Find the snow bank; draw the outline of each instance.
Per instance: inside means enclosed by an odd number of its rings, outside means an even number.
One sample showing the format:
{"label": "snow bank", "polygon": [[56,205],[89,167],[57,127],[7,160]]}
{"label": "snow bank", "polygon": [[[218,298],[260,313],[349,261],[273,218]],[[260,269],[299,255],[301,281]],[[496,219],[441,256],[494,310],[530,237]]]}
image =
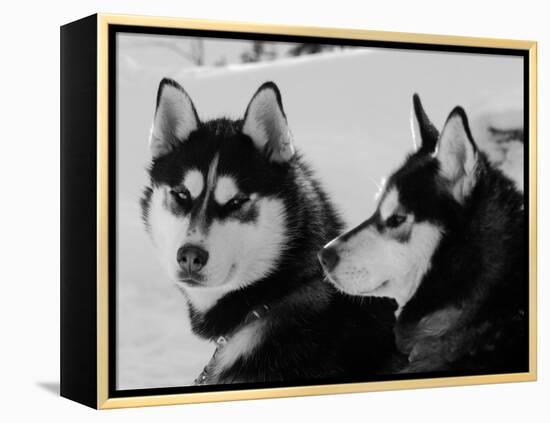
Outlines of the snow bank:
{"label": "snow bank", "polygon": [[495,164],[507,175],[516,182],[516,186],[523,191],[524,187],[524,137],[524,128],[523,91],[510,91],[497,96],[485,99],[475,106],[473,111],[472,130],[481,149],[486,152],[491,161]]}

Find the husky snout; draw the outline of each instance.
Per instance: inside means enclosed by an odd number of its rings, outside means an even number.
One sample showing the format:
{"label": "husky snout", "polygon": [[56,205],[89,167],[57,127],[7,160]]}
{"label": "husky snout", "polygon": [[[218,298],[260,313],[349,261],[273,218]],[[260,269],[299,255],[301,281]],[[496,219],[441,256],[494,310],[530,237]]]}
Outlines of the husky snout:
{"label": "husky snout", "polygon": [[207,262],[209,257],[209,253],[205,250],[199,246],[192,244],[186,244],[177,250],[177,261],[180,268],[182,272],[191,276],[201,271],[201,269],[205,266]]}

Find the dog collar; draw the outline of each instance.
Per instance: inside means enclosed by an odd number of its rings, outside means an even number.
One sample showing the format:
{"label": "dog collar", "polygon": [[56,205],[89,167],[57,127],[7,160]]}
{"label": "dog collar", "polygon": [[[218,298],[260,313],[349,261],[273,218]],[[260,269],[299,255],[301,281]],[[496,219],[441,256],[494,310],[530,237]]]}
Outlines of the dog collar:
{"label": "dog collar", "polygon": [[[204,385],[213,383],[213,373],[215,366],[216,358],[219,353],[225,346],[229,342],[230,338],[229,336],[220,336],[215,340],[216,348],[211,358],[200,374],[194,381],[194,385]],[[262,318],[270,311],[270,307],[266,304],[262,304],[262,305],[252,310],[245,318],[242,325],[240,327],[244,326],[254,321],[260,320]]]}

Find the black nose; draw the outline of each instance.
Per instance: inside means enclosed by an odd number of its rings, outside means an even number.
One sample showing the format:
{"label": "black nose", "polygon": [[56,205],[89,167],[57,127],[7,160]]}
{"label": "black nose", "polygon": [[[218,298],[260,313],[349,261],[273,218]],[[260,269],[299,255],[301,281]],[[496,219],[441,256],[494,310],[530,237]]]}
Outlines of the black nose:
{"label": "black nose", "polygon": [[324,247],[319,254],[319,259],[325,270],[329,272],[335,268],[339,261],[339,256],[335,249],[331,247]]}
{"label": "black nose", "polygon": [[207,251],[196,245],[187,244],[177,250],[177,259],[178,263],[182,270],[189,272],[197,272],[201,270],[206,264],[208,260],[209,255]]}

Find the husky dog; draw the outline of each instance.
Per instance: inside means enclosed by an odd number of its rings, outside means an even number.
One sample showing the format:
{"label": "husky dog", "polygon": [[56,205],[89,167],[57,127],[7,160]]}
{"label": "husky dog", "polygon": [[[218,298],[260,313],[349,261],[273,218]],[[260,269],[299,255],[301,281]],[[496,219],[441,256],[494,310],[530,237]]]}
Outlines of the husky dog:
{"label": "husky dog", "polygon": [[315,378],[352,377],[374,373],[382,369],[394,345],[392,329],[395,305],[387,300],[364,302],[339,293],[323,281],[323,271],[315,256],[323,245],[341,232],[342,224],[327,196],[295,149],[277,86],[271,82],[264,83],[252,97],[242,120],[218,119],[202,122],[190,97],[177,82],[165,78],[159,85],[150,144],[152,159],[150,170],[150,186],[145,189],[142,204],[144,222],[166,268],[186,296],[193,331],[199,336],[217,342],[218,349],[195,383],[202,384],[269,381],[303,381]]}
{"label": "husky dog", "polygon": [[440,134],[428,118],[417,95],[413,99],[413,121],[420,144],[399,169],[389,177],[380,195],[377,209],[368,220],[332,241],[321,251],[320,258],[331,282],[342,291],[355,295],[394,298],[398,304],[395,332],[397,348],[409,358],[402,371],[409,372],[465,370],[526,371],[528,364],[527,320],[528,301],[526,237],[523,196],[517,191],[513,182],[492,166],[473,140],[464,110],[458,106],[451,112]]}

